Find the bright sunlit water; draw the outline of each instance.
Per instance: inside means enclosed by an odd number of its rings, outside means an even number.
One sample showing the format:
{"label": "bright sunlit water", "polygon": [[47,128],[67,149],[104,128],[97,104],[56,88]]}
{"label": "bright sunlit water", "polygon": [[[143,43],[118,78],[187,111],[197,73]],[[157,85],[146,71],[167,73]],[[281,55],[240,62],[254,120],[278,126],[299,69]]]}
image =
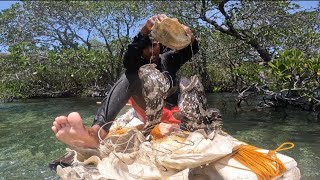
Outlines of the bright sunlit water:
{"label": "bright sunlit water", "polygon": [[[58,98],[54,99],[35,99],[23,101],[16,101],[12,103],[0,103],[0,180],[17,179],[60,179],[48,167],[48,163],[65,153],[66,146],[56,141],[55,137],[51,130],[52,120],[59,115],[66,115],[72,111],[76,111],[80,112],[85,121],[85,125],[91,125],[95,112],[99,106],[95,103],[100,99],[84,98]],[[304,112],[296,109],[286,110],[282,109],[277,111],[271,109],[256,111],[252,111],[249,107],[237,109],[233,98],[230,94],[210,94],[208,97],[210,105],[220,109],[222,113],[224,122],[223,129],[235,137],[252,145],[267,149],[274,149],[282,143],[288,141],[294,142],[296,146],[291,150],[280,152],[296,159],[302,175],[302,179],[313,180],[319,179],[320,175],[320,124],[312,113]]]}

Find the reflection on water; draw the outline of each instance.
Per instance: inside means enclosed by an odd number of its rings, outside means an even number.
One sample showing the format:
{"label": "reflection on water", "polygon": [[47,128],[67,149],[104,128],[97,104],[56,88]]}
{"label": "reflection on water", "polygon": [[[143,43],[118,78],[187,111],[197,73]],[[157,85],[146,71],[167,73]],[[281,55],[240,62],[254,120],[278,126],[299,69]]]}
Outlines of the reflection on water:
{"label": "reflection on water", "polygon": [[[90,126],[95,113],[98,107],[96,104],[97,99],[85,98],[66,98],[62,99],[39,99],[0,104],[0,180],[15,179],[59,179],[54,172],[50,171],[47,165],[50,161],[56,158],[64,153],[66,146],[56,141],[54,136],[50,129],[54,118],[59,115],[65,115],[73,111],[80,112],[86,124]],[[296,147],[292,150],[281,152],[296,159],[302,174],[302,179],[319,179],[320,157],[319,153],[320,145],[320,122],[316,121],[311,113],[294,110],[267,110],[253,111],[246,107],[241,109],[237,109],[234,104],[234,98],[228,94],[212,94],[208,95],[210,105],[220,109],[223,115],[224,122],[223,129],[238,139],[259,147],[269,149],[274,149],[283,142],[290,141],[295,143]]]}

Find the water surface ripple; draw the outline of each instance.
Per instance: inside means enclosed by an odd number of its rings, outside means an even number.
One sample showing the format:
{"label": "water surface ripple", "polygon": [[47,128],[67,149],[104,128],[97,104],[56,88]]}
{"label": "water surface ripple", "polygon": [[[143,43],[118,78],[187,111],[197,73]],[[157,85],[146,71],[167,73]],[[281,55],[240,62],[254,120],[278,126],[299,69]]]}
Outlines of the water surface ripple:
{"label": "water surface ripple", "polygon": [[[95,103],[100,99],[84,98],[56,98],[54,99],[32,99],[23,101],[21,100],[10,103],[0,103],[0,180],[17,179],[60,179],[48,167],[48,163],[64,153],[66,146],[56,141],[54,134],[51,131],[52,122],[55,117],[61,115],[66,115],[71,112],[76,111],[80,112],[84,120],[86,125],[91,125],[93,117],[99,106]],[[288,155],[296,159],[302,174],[302,179],[315,180],[320,178],[320,157],[319,153],[320,145],[320,122],[317,122],[313,114],[295,109],[284,109],[276,111],[272,109],[264,110],[252,110],[248,107],[244,107],[240,109],[235,106],[234,97],[229,94],[209,94],[208,98],[210,105],[220,109],[222,113],[224,122],[223,129],[238,139],[261,148],[274,149],[283,142],[290,141],[295,143],[296,147],[292,150],[282,152],[283,154]]]}

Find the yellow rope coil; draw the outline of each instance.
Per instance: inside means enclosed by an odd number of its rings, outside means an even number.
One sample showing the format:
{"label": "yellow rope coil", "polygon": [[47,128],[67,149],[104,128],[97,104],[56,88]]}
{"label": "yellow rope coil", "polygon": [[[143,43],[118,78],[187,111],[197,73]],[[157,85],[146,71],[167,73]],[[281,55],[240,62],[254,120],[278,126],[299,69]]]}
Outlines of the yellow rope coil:
{"label": "yellow rope coil", "polygon": [[[276,153],[277,152],[290,149],[294,147],[294,144],[290,142],[288,142],[281,144],[276,150],[270,150],[267,154],[255,151],[261,149],[250,145],[244,145],[237,149],[234,154],[233,158],[242,164],[247,167],[253,172],[256,174],[259,180],[267,180],[283,174],[286,170],[285,166],[284,165],[281,160],[277,158]],[[290,145],[287,147],[283,147],[287,145]]]}

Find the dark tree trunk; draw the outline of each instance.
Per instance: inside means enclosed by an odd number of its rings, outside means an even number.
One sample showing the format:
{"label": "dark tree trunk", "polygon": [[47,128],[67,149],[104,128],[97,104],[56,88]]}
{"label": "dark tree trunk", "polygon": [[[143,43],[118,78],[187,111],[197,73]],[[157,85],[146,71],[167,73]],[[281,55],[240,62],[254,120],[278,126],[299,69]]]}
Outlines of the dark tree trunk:
{"label": "dark tree trunk", "polygon": [[198,66],[198,70],[202,80],[202,83],[206,92],[212,92],[212,90],[210,78],[208,74],[207,65],[207,55],[206,51],[203,50],[201,54],[202,56],[201,55],[202,62],[201,66]]}
{"label": "dark tree trunk", "polygon": [[222,26],[217,23],[216,21],[211,19],[206,16],[207,10],[207,5],[206,0],[202,0],[202,5],[200,17],[202,20],[212,25],[217,30],[222,33],[227,34],[245,42],[250,45],[258,52],[260,56],[265,62],[269,62],[272,58],[272,56],[264,46],[258,42],[258,39],[252,38],[254,37],[248,35],[249,29],[248,31],[237,29],[235,29],[233,24],[232,23],[232,15],[229,15],[225,10],[225,4],[230,0],[224,0],[219,3],[218,8],[218,9],[224,17],[225,18],[225,22],[223,23],[227,26]]}

